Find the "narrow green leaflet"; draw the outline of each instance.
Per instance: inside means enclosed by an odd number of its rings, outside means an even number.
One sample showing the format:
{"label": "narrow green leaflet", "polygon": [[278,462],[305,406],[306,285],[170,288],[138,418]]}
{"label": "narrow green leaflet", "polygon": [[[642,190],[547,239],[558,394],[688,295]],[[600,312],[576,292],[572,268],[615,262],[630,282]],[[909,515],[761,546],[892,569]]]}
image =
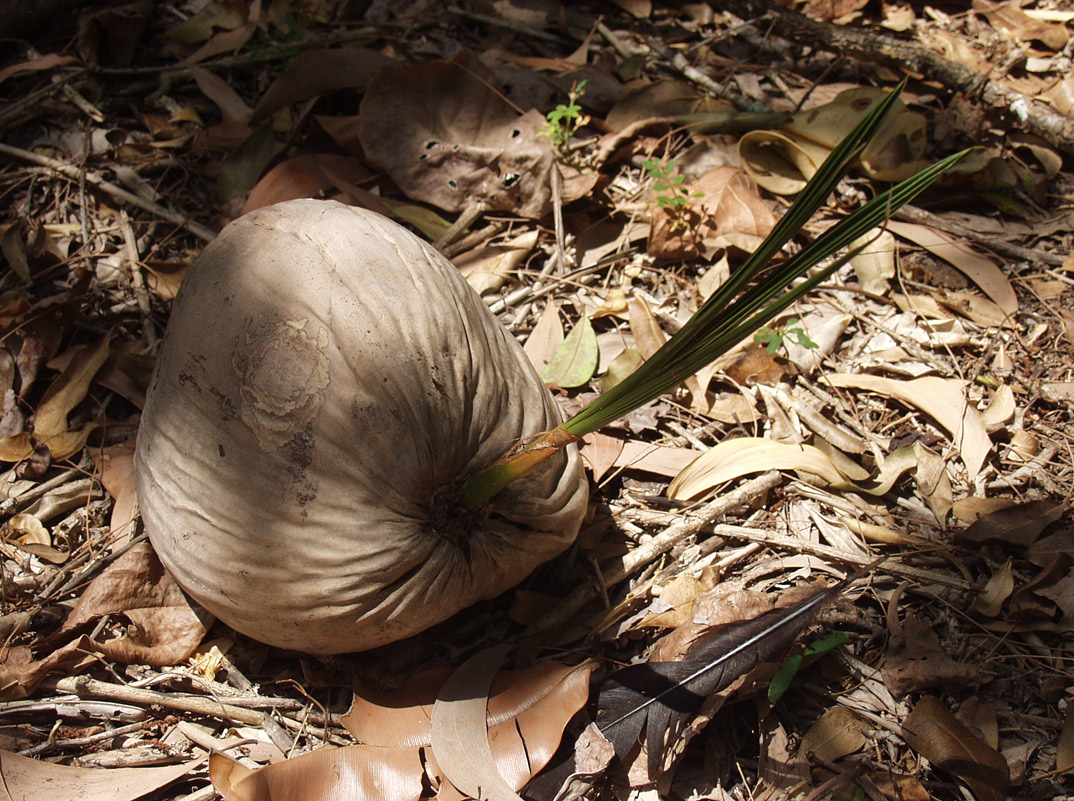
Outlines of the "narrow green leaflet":
{"label": "narrow green leaflet", "polygon": [[573,388],[585,385],[594,375],[598,366],[599,350],[596,335],[589,318],[583,316],[568,334],[549,362],[540,373],[543,381],[565,388]]}
{"label": "narrow green leaflet", "polygon": [[[858,252],[843,252],[862,236],[881,225],[892,213],[915,198],[969,151],[949,156],[872,199],[791,257],[774,265],[769,263],[827,200],[833,190],[854,165],[867,143],[873,138],[905,84],[904,80],[895,90],[876,102],[850,134],[835,148],[765,240],[737,271],[707,299],[694,316],[639,368],[557,428],[534,440],[528,447],[474,477],[465,487],[459,502],[470,508],[486,502],[498,491],[559,448],[597,430],[672,389],[771,321],[816,287]],[[592,340],[592,367],[583,371],[582,345],[571,341],[578,329],[572,332],[542,376],[564,387],[580,386],[591,377],[596,366],[596,341],[587,319],[582,321]],[[544,455],[538,458],[531,450],[541,451]]]}

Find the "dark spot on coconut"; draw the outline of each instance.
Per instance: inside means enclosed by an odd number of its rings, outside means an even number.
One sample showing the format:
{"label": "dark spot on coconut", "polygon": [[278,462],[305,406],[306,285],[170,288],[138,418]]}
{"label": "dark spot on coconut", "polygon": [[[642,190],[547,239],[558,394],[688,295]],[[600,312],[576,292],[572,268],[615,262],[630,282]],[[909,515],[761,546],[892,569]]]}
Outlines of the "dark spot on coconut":
{"label": "dark spot on coconut", "polygon": [[309,467],[313,460],[314,439],[308,429],[297,433],[287,442],[285,446],[292,461],[302,469]]}
{"label": "dark spot on coconut", "polygon": [[221,442],[219,445],[218,443],[218,448],[219,456],[222,458],[226,458],[226,454],[223,446]]}
{"label": "dark spot on coconut", "polygon": [[188,373],[184,371],[179,373],[179,382],[181,386],[189,385],[200,394],[201,389],[196,379]]}

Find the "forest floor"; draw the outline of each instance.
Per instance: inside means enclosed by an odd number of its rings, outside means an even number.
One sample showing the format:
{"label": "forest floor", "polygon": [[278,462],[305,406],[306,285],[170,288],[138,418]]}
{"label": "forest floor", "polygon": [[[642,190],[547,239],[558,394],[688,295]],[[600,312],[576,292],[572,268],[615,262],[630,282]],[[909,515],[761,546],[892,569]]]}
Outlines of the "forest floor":
{"label": "forest floor", "polygon": [[[0,674],[0,777],[10,799],[416,799],[420,797],[700,799],[1056,799],[1074,797],[1074,534],[1068,504],[1074,490],[1074,9],[1056,0],[924,4],[902,0],[559,3],[535,0],[458,3],[316,0],[141,1],[77,11],[61,0],[46,27],[10,15],[0,65],[0,247],[2,588]],[[583,442],[591,506],[577,543],[508,593],[472,607],[412,639],[363,653],[320,657],[268,647],[238,633],[190,603],[156,559],[140,520],[134,486],[133,447],[150,377],[184,272],[228,221],[276,202],[311,196],[374,209],[406,225],[448,257],[522,347],[567,414],[648,359],[758,246],[821,160],[883,92],[910,78],[889,123],[789,249],[795,252],[886,186],[955,151],[975,147],[958,168],[864,239],[859,254],[796,306],[678,388]],[[428,721],[442,685],[477,699],[450,742]],[[653,687],[697,671],[722,678],[653,700]],[[644,705],[645,730],[611,720]],[[806,621],[790,617],[812,598],[826,604]]]}

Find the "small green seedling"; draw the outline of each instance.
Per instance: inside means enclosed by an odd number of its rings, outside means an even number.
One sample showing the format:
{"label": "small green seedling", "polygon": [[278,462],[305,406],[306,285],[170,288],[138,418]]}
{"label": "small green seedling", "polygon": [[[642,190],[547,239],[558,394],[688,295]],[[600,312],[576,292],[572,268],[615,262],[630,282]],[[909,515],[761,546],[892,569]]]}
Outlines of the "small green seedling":
{"label": "small green seedling", "polygon": [[779,668],[770,683],[767,694],[768,700],[771,704],[775,704],[787,691],[794,677],[799,670],[806,656],[820,655],[835,649],[845,643],[847,639],[846,634],[841,632],[832,632],[808,644],[803,653],[790,656]]}
{"label": "small green seedling", "polygon": [[768,354],[774,354],[783,344],[785,339],[789,339],[802,347],[809,349],[815,349],[820,346],[810,339],[805,331],[797,325],[800,321],[796,318],[790,318],[784,326],[775,325],[771,326],[764,326],[755,333],[753,338],[754,342],[765,346]]}
{"label": "small green seedling", "polygon": [[559,104],[546,115],[546,122],[542,135],[552,140],[554,146],[558,149],[563,149],[580,128],[588,122],[588,116],[583,114],[581,107],[577,102],[584,93],[586,80],[573,83],[568,95],[568,104]]}
{"label": "small green seedling", "polygon": [[251,59],[268,60],[273,62],[270,68],[270,74],[276,77],[291,66],[300,49],[299,43],[307,23],[305,19],[296,18],[291,12],[285,15],[284,27],[275,27],[273,35],[275,41],[268,44],[248,44],[242,49],[249,54]]}
{"label": "small green seedling", "polygon": [[703,193],[692,191],[693,187],[686,184],[686,177],[677,172],[674,159],[664,163],[655,159],[648,159],[642,163],[648,177],[656,181],[652,189],[657,193],[656,200],[659,207],[668,211],[672,218],[670,229],[672,233],[688,230],[692,227],[690,217],[690,206],[694,200],[703,197]]}

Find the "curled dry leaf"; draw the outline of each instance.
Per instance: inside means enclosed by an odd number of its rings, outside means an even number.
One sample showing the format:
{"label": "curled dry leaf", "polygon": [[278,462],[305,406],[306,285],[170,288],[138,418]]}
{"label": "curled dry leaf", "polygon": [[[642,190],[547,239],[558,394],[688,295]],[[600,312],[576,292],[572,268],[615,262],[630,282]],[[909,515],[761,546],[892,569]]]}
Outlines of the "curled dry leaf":
{"label": "curled dry leaf", "polygon": [[734,242],[752,250],[747,243],[759,243],[775,226],[775,217],[761,198],[756,182],[740,168],[724,166],[706,173],[690,186],[690,192],[701,196],[690,199],[684,210],[674,207],[658,208],[653,211],[648,250],[655,258],[712,257],[718,249]]}
{"label": "curled dry leaf", "polygon": [[6,798],[12,801],[38,801],[44,795],[55,801],[66,801],[70,799],[83,799],[90,801],[133,801],[156,791],[186,775],[203,762],[203,758],[179,764],[160,767],[116,768],[105,769],[73,767],[25,757],[6,751],[0,751],[0,771]]}
{"label": "curled dry leaf", "polygon": [[455,257],[451,260],[478,294],[500,289],[510,276],[530,254],[537,243],[538,231],[532,230],[499,245],[484,245]]}
{"label": "curled dry leaf", "polygon": [[[745,169],[763,188],[778,194],[791,194],[800,191],[832,150],[885,93],[875,87],[860,87],[843,91],[830,103],[796,113],[777,132],[757,131],[748,133],[739,140],[739,152]],[[887,181],[897,181],[910,177],[922,167],[921,160],[927,140],[925,117],[911,110],[900,100],[896,102],[882,126],[860,157],[859,168],[869,177]]]}
{"label": "curled dry leaf", "polygon": [[107,658],[127,664],[141,664],[164,666],[179,664],[189,658],[200,643],[212,620],[210,615],[190,602],[160,563],[149,544],[143,542],[133,546],[95,578],[85,590],[60,631],[71,632],[83,625],[104,615],[123,614],[132,624],[126,636],[93,644],[95,650],[103,652]]}
{"label": "curled dry leaf", "polygon": [[1013,315],[1019,308],[1018,301],[1012,286],[998,266],[991,260],[977,252],[964,242],[953,238],[947,234],[927,226],[889,219],[885,226],[894,234],[922,247],[951,264],[966,275],[971,280],[1008,315]]}
{"label": "curled dry leaf", "polygon": [[[335,801],[347,801],[360,796],[390,801],[410,801],[419,797],[426,768],[442,783],[441,764],[445,761],[444,748],[435,758],[428,746],[433,745],[433,706],[451,673],[446,668],[418,673],[397,690],[383,693],[361,687],[342,723],[362,744],[343,748],[328,748],[252,771],[223,756],[214,755],[209,767],[213,783],[226,801],[266,801],[297,796]],[[549,760],[559,744],[564,727],[588,698],[592,662],[573,667],[544,661],[527,669],[497,673],[489,692],[481,694],[474,705],[481,720],[468,720],[465,725],[479,730],[498,773],[506,777],[509,784],[519,789]],[[472,694],[466,686],[474,676],[465,664],[455,675],[463,695]],[[449,761],[452,770],[471,771],[472,763],[463,756],[464,765]],[[356,797],[355,787],[365,789]],[[475,747],[471,736],[466,745]],[[481,797],[490,797],[485,789]]]}
{"label": "curled dry leaf", "polygon": [[257,769],[250,769],[218,752],[210,757],[209,771],[213,786],[225,801],[273,801],[277,799],[315,799],[319,801],[352,801],[356,799],[376,799],[380,801],[417,801],[421,797],[423,769],[418,749],[390,748],[363,745],[338,748],[328,747]]}
{"label": "curled dry leaf", "polygon": [[977,594],[972,603],[972,610],[985,617],[995,617],[1000,613],[1003,604],[1011,594],[1014,588],[1014,580],[1012,572],[1012,559],[1008,558],[1004,564],[994,572],[982,591]]}
{"label": "curled dry leaf", "polygon": [[830,384],[837,387],[853,387],[875,392],[904,402],[928,414],[950,434],[972,479],[978,475],[991,449],[992,444],[980,414],[965,398],[965,382],[957,379],[946,379],[930,376],[904,381],[863,374],[834,374],[827,377]]}
{"label": "curled dry leaf", "polygon": [[[387,173],[410,198],[429,203],[448,211],[459,212],[478,202],[493,211],[507,211],[527,218],[539,218],[551,209],[550,170],[553,158],[550,140],[541,136],[546,119],[534,109],[521,115],[493,89],[491,73],[472,52],[463,51],[450,61],[384,66],[371,81],[360,106],[359,134],[367,159]],[[596,176],[565,175],[562,199],[565,204],[589,192]],[[410,125],[400,127],[400,120],[412,121]]]}
{"label": "curled dry leaf", "polygon": [[980,740],[955,717],[943,702],[933,696],[923,696],[903,723],[902,734],[908,745],[935,765],[961,778],[970,787],[978,801],[1005,801],[1009,782],[1009,768],[1003,756]]}
{"label": "curled dry leaf", "polygon": [[843,485],[847,480],[826,455],[814,446],[783,444],[764,438],[744,437],[723,442],[700,456],[675,477],[668,489],[668,496],[674,499],[689,499],[710,491],[724,483],[747,474],[775,469],[786,470],[799,470],[820,477],[830,485]]}
{"label": "curled dry leaf", "polygon": [[870,723],[852,710],[844,706],[835,706],[827,711],[816,720],[803,737],[798,750],[799,755],[814,755],[817,759],[829,762],[836,761],[861,749],[866,743],[865,731],[873,727]]}

